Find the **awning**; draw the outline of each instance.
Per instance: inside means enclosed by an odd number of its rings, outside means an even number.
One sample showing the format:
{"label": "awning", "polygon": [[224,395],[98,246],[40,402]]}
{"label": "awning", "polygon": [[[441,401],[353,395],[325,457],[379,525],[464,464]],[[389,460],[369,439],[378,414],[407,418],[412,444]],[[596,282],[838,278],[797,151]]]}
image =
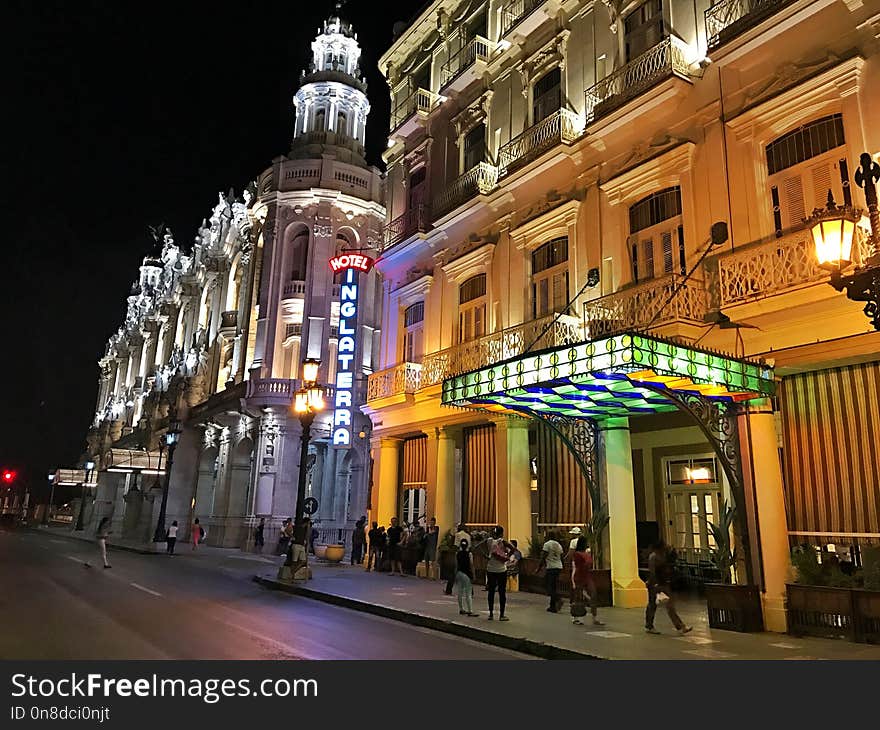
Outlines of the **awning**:
{"label": "awning", "polygon": [[102,470],[121,472],[136,471],[147,471],[157,473],[161,466],[161,454],[157,451],[134,450],[111,448],[105,455],[101,465]]}
{"label": "awning", "polygon": [[442,403],[446,405],[533,414],[543,413],[597,420],[677,410],[675,404],[663,394],[665,390],[696,393],[711,399],[742,401],[774,395],[773,369],[762,363],[736,358],[639,333],[625,333],[619,335],[527,354],[497,364],[445,379],[442,390]]}
{"label": "awning", "polygon": [[63,486],[80,485],[86,482],[86,471],[83,469],[58,469],[55,473],[53,483],[57,486]]}

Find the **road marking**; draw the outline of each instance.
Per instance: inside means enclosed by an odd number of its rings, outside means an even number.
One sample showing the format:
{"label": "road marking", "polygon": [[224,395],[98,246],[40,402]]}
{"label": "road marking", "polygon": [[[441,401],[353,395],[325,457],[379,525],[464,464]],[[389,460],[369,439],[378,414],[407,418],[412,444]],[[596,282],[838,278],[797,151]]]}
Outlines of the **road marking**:
{"label": "road marking", "polygon": [[624,638],[633,636],[627,633],[619,632],[608,630],[604,630],[600,631],[589,631],[587,635],[590,636],[599,636],[599,637],[612,639],[615,638]]}
{"label": "road marking", "polygon": [[450,599],[448,600],[430,600],[424,601],[429,604],[442,605],[452,605],[457,604],[455,600]]}
{"label": "road marking", "polygon": [[798,644],[783,642],[779,642],[777,643],[771,643],[770,646],[783,649],[796,649],[801,648],[802,645]]}
{"label": "road marking", "polygon": [[135,588],[147,593],[158,597],[162,597],[162,594],[152,590],[131,581],[130,585]]}
{"label": "road marking", "polygon": [[64,556],[68,559],[81,564],[86,564],[86,561],[84,561],[80,559],[70,555],[68,555]]}
{"label": "road marking", "polygon": [[703,649],[685,651],[684,653],[711,659],[721,659],[733,657],[736,654],[707,648],[701,648]]}
{"label": "road marking", "polygon": [[67,544],[66,542],[58,539],[49,538],[51,539],[49,541],[56,544]]}

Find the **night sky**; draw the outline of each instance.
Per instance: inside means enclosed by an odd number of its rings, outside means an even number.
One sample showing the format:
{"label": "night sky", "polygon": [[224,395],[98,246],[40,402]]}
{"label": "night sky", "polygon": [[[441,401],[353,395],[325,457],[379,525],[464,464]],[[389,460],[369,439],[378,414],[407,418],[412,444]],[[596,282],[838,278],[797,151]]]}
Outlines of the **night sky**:
{"label": "night sky", "polygon": [[[217,202],[217,193],[234,187],[237,194],[278,155],[288,152],[293,125],[292,96],[318,26],[332,12],[333,2],[211,3],[180,1],[173,4],[13,0],[6,3],[3,39],[5,134],[3,149],[4,194],[3,379],[7,394],[0,444],[0,465],[17,467],[38,492],[49,470],[73,465],[82,453],[95,402],[99,359],[106,341],[124,319],[126,297],[141,260],[152,244],[147,225],[170,224],[178,243],[190,246],[198,225]],[[342,15],[353,22],[363,49],[362,69],[367,78],[372,109],[367,130],[368,161],[378,165],[387,134],[388,90],[378,71],[377,58],[390,46],[394,21],[411,19],[426,0],[398,0],[389,12],[387,3],[349,0]]]}

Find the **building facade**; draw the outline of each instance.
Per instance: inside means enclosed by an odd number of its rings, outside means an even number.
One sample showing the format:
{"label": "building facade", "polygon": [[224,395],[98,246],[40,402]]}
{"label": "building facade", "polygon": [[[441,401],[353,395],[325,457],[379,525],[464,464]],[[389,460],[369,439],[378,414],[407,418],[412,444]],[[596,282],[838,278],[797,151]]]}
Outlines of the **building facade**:
{"label": "building facade", "polygon": [[[876,449],[880,392],[880,338],[858,304],[835,292],[816,262],[804,217],[832,196],[864,206],[851,182],[861,151],[880,151],[878,7],[855,0],[706,1],[436,0],[398,36],[379,62],[392,93],[386,196],[387,218],[379,263],[384,287],[379,371],[369,377],[367,412],[373,421],[374,488],[370,505],[382,523],[395,514],[435,516],[444,530],[460,520],[479,528],[500,523],[522,545],[536,533],[588,522],[601,506],[611,517],[606,539],[616,604],[643,604],[644,587],[638,576],[639,551],[657,536],[665,537],[697,572],[714,544],[709,529],[725,502],[736,504],[741,561],[736,578],[761,587],[767,628],[782,629],[790,544],[809,542],[852,547],[880,539],[880,480]],[[856,229],[856,261],[864,260],[870,249],[867,216]]]}
{"label": "building facade", "polygon": [[[189,251],[178,245],[166,228],[156,232],[157,251],[145,258],[129,299],[125,323],[110,339],[102,359],[97,410],[86,457],[96,464],[96,475],[84,491],[86,524],[110,516],[120,537],[150,542],[157,523],[166,473],[170,464],[166,525],[177,519],[184,537],[197,517],[211,545],[248,547],[259,518],[265,518],[267,544],[283,519],[293,516],[300,465],[301,422],[292,409],[295,391],[302,386],[302,361],[319,360],[318,382],[325,388],[325,407],[314,420],[307,455],[307,494],[318,500],[316,519],[326,541],[344,540],[367,505],[369,482],[369,420],[359,411],[378,352],[381,298],[377,272],[359,272],[355,280],[331,268],[331,259],[347,254],[375,256],[385,217],[379,171],[364,161],[364,135],[369,106],[359,68],[360,48],[351,25],[337,16],[326,20],[312,44],[313,57],[294,96],[295,120],[291,152],[277,158],[238,198],[231,192],[221,197]],[[181,431],[171,460],[165,436],[170,431]]]}

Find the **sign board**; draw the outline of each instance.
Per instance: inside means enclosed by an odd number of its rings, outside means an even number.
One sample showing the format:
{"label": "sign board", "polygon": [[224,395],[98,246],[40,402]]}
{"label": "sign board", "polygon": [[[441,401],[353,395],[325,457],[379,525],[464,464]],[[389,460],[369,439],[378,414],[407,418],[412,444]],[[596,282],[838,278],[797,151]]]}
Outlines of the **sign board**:
{"label": "sign board", "polygon": [[307,497],[303,502],[303,512],[307,515],[311,516],[315,514],[318,510],[319,504],[317,499],[313,497]]}

